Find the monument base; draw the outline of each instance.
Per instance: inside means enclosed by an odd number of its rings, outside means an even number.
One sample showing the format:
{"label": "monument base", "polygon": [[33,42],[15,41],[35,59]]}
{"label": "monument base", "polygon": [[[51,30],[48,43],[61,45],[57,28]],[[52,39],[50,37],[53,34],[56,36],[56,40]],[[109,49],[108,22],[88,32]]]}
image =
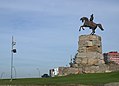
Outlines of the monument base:
{"label": "monument base", "polygon": [[74,61],[70,63],[70,67],[78,69],[77,68],[79,69],[80,73],[100,73],[112,71],[116,71],[119,70],[119,65],[115,64],[113,64],[109,65],[105,64],[104,59],[102,52],[102,46],[101,37],[97,35],[81,35],[80,37],[79,35],[78,48],[78,52],[75,56]]}
{"label": "monument base", "polygon": [[93,65],[100,66],[101,64],[105,64],[104,63],[102,52],[102,48],[101,37],[97,35],[81,35],[80,37],[79,35],[78,48],[78,52],[75,57],[74,60],[73,65],[72,63],[72,67],[76,67],[89,66],[95,66]]}
{"label": "monument base", "polygon": [[89,66],[90,65],[86,66],[88,65],[84,66],[74,67],[59,67],[59,71],[58,76],[64,76],[72,74],[80,74],[93,73],[103,73],[112,72],[119,71],[119,65],[117,64],[103,64],[99,65],[95,65]]}
{"label": "monument base", "polygon": [[102,52],[102,46],[101,37],[97,35],[81,35],[80,37],[79,35],[78,47],[78,51],[73,60],[74,61],[70,63],[70,67],[59,67],[58,70],[58,76],[65,76],[71,74],[75,74],[90,73],[101,73],[108,72],[119,71],[119,65],[114,63],[106,64],[105,65],[104,58]]}

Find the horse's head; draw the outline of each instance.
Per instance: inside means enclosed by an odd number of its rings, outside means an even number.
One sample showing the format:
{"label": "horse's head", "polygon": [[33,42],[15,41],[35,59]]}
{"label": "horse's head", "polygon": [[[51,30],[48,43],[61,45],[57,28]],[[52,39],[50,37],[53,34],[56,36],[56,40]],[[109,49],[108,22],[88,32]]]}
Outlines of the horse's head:
{"label": "horse's head", "polygon": [[87,17],[83,17],[80,19],[83,23],[85,21],[83,20],[88,21],[88,18]]}
{"label": "horse's head", "polygon": [[83,18],[79,19],[83,22],[84,21]]}

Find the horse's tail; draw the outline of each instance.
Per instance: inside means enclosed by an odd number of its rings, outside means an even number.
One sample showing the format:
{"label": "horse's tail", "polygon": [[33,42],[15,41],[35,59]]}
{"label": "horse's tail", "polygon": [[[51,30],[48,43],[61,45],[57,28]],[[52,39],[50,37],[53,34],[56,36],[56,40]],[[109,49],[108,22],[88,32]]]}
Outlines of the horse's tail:
{"label": "horse's tail", "polygon": [[101,24],[97,24],[98,27],[103,31],[104,30]]}

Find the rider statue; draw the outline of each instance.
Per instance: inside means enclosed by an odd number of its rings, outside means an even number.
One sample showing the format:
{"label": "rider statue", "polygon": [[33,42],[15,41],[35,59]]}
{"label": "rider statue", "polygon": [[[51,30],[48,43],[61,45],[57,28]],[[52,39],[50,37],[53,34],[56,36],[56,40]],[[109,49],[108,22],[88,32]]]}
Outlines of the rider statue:
{"label": "rider statue", "polygon": [[86,18],[88,17],[83,17],[80,19],[84,24],[81,26],[80,27],[79,31],[81,31],[81,29],[85,30],[84,27],[89,27],[89,29],[92,29],[92,33],[90,34],[94,35],[95,31],[95,30],[98,26],[102,31],[104,30],[101,24],[97,24],[93,22],[94,17],[93,14],[90,16],[90,19]]}

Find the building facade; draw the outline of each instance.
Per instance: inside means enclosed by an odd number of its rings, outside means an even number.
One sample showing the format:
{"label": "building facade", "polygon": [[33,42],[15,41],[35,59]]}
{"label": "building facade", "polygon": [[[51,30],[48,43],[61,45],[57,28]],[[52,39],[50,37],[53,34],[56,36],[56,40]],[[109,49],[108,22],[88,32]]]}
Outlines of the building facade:
{"label": "building facade", "polygon": [[116,62],[114,63],[119,64],[119,52],[115,51],[110,51],[112,52],[104,53],[103,54],[105,63]]}
{"label": "building facade", "polygon": [[50,69],[49,72],[50,77],[54,77],[58,75],[59,73],[59,68],[53,68],[55,69]]}

